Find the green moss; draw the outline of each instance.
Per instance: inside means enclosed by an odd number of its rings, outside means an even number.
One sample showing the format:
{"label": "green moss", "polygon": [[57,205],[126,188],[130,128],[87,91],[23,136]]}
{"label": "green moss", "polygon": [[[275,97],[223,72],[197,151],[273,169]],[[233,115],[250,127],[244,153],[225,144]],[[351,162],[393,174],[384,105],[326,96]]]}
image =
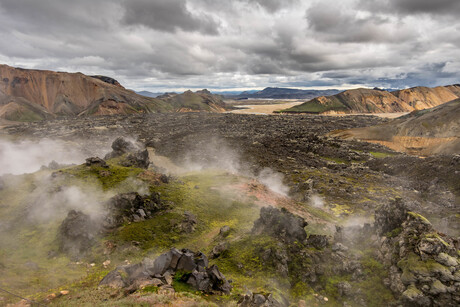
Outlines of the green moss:
{"label": "green moss", "polygon": [[408,212],[409,215],[415,219],[419,220],[423,223],[427,225],[431,225],[431,224],[428,219],[427,219],[421,215],[417,213],[413,212]]}
{"label": "green moss", "polygon": [[147,250],[154,247],[159,250],[164,250],[178,245],[187,235],[182,234],[174,227],[176,223],[181,221],[182,216],[177,213],[170,212],[155,216],[151,219],[126,225],[111,236],[114,241],[122,243],[125,242],[129,243],[133,241],[139,242],[142,249]]}
{"label": "green moss", "polygon": [[387,276],[387,272],[383,264],[370,255],[367,255],[362,258],[361,262],[363,266],[364,270],[364,277],[362,281],[353,283],[351,284],[355,287],[363,290],[365,300],[369,306],[386,306],[390,305],[390,303],[395,301],[395,299],[390,289],[389,289],[384,285],[383,281]]}
{"label": "green moss", "polygon": [[191,275],[189,274],[181,271],[177,271],[179,272],[176,272],[173,278],[173,282],[172,285],[175,291],[178,292],[188,292],[192,293],[199,294],[201,293],[198,291],[190,285],[186,283],[187,278]]}
{"label": "green moss", "polygon": [[401,227],[397,227],[399,228],[396,228],[391,231],[386,233],[385,236],[389,238],[393,238],[397,236],[402,232],[402,228]]}
{"label": "green moss", "polygon": [[403,259],[398,262],[398,267],[403,270],[408,270],[413,273],[424,276],[430,276],[434,273],[438,273],[442,275],[450,275],[450,270],[446,267],[432,259],[429,259],[425,261],[422,261],[419,256],[414,253],[410,253],[405,259]]}
{"label": "green moss", "polygon": [[449,247],[449,244],[441,238],[439,234],[434,232],[433,233],[429,233],[423,236],[428,239],[435,239],[440,241],[444,246]]}
{"label": "green moss", "polygon": [[[83,165],[78,166],[63,170],[64,174],[67,174],[73,176],[77,179],[84,180],[88,182],[95,182],[100,184],[104,190],[108,190],[114,188],[119,188],[120,184],[125,182],[128,178],[132,177],[135,178],[139,174],[144,171],[143,169],[130,167],[125,167],[109,162],[109,168],[105,168],[97,166],[90,166],[90,167]],[[72,181],[72,177],[68,178]]]}
{"label": "green moss", "polygon": [[370,151],[369,153],[376,158],[382,158],[391,157],[395,155],[395,153],[381,152],[374,152]]}

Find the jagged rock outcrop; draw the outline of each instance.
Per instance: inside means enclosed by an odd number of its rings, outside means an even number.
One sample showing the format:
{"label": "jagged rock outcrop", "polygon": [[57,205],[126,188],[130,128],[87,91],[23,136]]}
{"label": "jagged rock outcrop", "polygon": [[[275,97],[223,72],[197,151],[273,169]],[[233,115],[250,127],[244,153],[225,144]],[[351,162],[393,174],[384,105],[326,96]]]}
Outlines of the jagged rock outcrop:
{"label": "jagged rock outcrop", "polygon": [[231,286],[224,276],[215,265],[210,266],[207,258],[202,252],[196,252],[186,249],[180,250],[173,248],[169,251],[161,255],[154,260],[146,258],[141,262],[136,264],[120,266],[111,272],[102,279],[99,286],[109,286],[115,288],[125,288],[129,291],[134,291],[148,285],[153,285],[159,287],[170,286],[173,282],[173,278],[178,282],[182,282],[188,284],[197,290],[212,294],[229,294],[231,290]]}
{"label": "jagged rock outcrop", "polygon": [[141,195],[136,192],[131,192],[129,193],[119,194],[109,199],[105,206],[108,212],[105,217],[103,225],[107,229],[112,229],[120,226],[128,222],[136,222],[151,218],[156,213],[169,207],[165,203],[161,201],[159,194],[155,193],[148,195]]}
{"label": "jagged rock outcrop", "polygon": [[304,242],[307,237],[306,232],[304,228],[309,224],[304,219],[290,212],[284,208],[278,209],[270,206],[261,208],[259,219],[255,221],[252,232],[256,234],[264,233],[270,235],[288,243],[292,243],[296,241],[300,242]]}
{"label": "jagged rock outcrop", "polygon": [[88,166],[97,166],[105,168],[109,168],[109,167],[106,162],[102,159],[98,157],[90,157],[85,160],[85,165]]}
{"label": "jagged rock outcrop", "polygon": [[406,206],[401,198],[397,198],[389,203],[382,206],[376,210],[375,215],[375,227],[378,234],[382,236],[400,227],[406,218],[408,212]]}
{"label": "jagged rock outcrop", "polygon": [[263,293],[254,293],[250,292],[246,294],[241,296],[240,300],[238,302],[238,306],[243,307],[284,307],[289,305],[287,304],[281,303],[274,299],[272,294],[270,292],[269,294]]}
{"label": "jagged rock outcrop", "polygon": [[122,137],[118,137],[112,144],[113,151],[109,153],[105,156],[105,159],[110,159],[119,157],[123,157],[119,164],[126,167],[131,167],[148,168],[150,163],[149,156],[147,149],[141,149],[133,144],[132,142],[126,140]]}
{"label": "jagged rock outcrop", "polygon": [[95,242],[97,233],[99,229],[98,225],[90,216],[79,211],[71,210],[59,227],[57,237],[58,251],[67,254],[73,259],[79,259],[85,256]]}
{"label": "jagged rock outcrop", "polygon": [[103,81],[109,84],[115,85],[119,87],[124,88],[118,81],[110,77],[106,76],[99,75],[95,75],[90,77],[95,78]]}
{"label": "jagged rock outcrop", "polygon": [[381,233],[396,226],[382,238],[378,256],[388,269],[390,275],[386,280],[386,284],[395,294],[405,306],[458,306],[460,302],[460,255],[457,246],[457,241],[436,231],[428,220],[419,214],[412,212],[407,212],[404,221],[398,225],[392,221],[393,212],[402,213],[401,204],[393,203],[393,207],[385,212],[381,211],[375,225],[376,229],[381,229]]}

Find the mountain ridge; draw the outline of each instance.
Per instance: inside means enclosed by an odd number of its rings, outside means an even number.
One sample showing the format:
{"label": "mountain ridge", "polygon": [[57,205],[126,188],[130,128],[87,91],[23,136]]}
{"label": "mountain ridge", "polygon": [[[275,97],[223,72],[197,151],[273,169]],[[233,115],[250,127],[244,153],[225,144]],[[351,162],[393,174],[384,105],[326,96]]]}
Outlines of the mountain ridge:
{"label": "mountain ridge", "polygon": [[345,139],[357,139],[373,143],[377,143],[398,151],[402,151],[412,154],[426,156],[434,154],[455,154],[460,152],[460,98],[456,99],[429,109],[419,110],[393,120],[388,123],[370,127],[358,128],[333,132],[329,135]]}
{"label": "mountain ridge", "polygon": [[368,89],[364,88],[348,90],[342,92],[335,95],[318,97],[297,106],[280,111],[287,113],[337,114],[370,113],[383,113],[410,112],[434,107],[460,97],[460,85],[455,85],[441,86],[433,88],[423,87],[415,87],[407,89],[390,92],[378,89]]}
{"label": "mountain ridge", "polygon": [[[176,103],[157,98],[145,97],[125,88],[115,79],[105,76],[89,76],[79,73],[56,72],[47,70],[36,70],[11,67],[3,64],[0,68],[0,117],[14,121],[30,121],[39,120],[61,116],[77,116],[146,113],[167,112],[182,112],[189,109],[194,111],[221,112],[225,110],[225,105],[219,96],[215,96],[208,92],[201,92],[197,94],[186,94],[187,98],[181,98],[183,94],[177,94]],[[189,108],[192,103],[193,108]]]}

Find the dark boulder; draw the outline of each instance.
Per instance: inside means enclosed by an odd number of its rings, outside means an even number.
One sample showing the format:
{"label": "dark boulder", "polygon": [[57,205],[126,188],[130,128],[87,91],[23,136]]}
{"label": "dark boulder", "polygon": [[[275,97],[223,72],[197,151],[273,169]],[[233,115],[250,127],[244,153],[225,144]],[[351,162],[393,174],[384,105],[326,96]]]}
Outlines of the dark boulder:
{"label": "dark boulder", "polygon": [[189,284],[197,290],[207,293],[220,294],[229,294],[231,290],[231,286],[224,276],[215,265],[208,267],[208,260],[204,254],[200,252],[196,252],[186,249],[180,250],[173,248],[169,251],[161,255],[154,260],[146,258],[140,263],[118,267],[103,278],[99,285],[109,286],[115,288],[125,288],[130,291],[134,291],[146,285],[156,284],[155,286],[167,285],[171,283],[171,277],[180,271],[180,275],[176,277],[182,282]]}
{"label": "dark boulder", "polygon": [[90,216],[79,211],[71,210],[65,219],[61,224],[58,230],[57,240],[58,244],[58,250],[69,255],[73,259],[80,259],[87,254],[90,248],[94,245],[96,236],[98,231],[97,223],[90,218]]}
{"label": "dark boulder", "polygon": [[150,195],[141,195],[136,192],[131,192],[129,193],[119,194],[109,199],[106,205],[108,212],[104,221],[104,228],[110,229],[121,226],[123,223],[132,222],[136,222],[151,218],[156,213],[167,208],[167,205],[160,200],[159,194],[153,193]]}
{"label": "dark boulder", "polygon": [[177,230],[182,233],[191,233],[195,231],[196,223],[197,225],[198,221],[195,215],[188,211],[185,211],[183,220],[177,225]]}
{"label": "dark boulder", "polygon": [[287,300],[282,303],[279,302],[273,298],[272,294],[258,293],[253,293],[249,291],[247,294],[241,296],[241,297],[237,304],[241,307],[282,307],[289,306],[289,302]]}
{"label": "dark boulder", "polygon": [[299,216],[293,214],[284,208],[280,210],[273,207],[263,207],[260,211],[260,218],[254,222],[253,233],[258,234],[264,233],[270,235],[288,243],[292,243],[296,241],[303,242],[308,237],[304,228],[309,224],[304,219]]}
{"label": "dark boulder", "polygon": [[325,235],[320,235],[310,234],[306,242],[306,244],[313,247],[317,249],[323,249],[329,245],[328,237]]}
{"label": "dark boulder", "polygon": [[111,146],[113,151],[109,153],[105,156],[105,159],[109,159],[121,156],[127,153],[135,152],[137,149],[132,142],[126,140],[122,137],[118,137],[112,144]]}
{"label": "dark boulder", "polygon": [[109,167],[106,162],[102,159],[98,157],[89,157],[91,158],[87,158],[85,164],[87,166],[97,166],[105,168],[107,168]]}
{"label": "dark boulder", "polygon": [[408,211],[404,203],[401,198],[397,198],[389,203],[382,206],[375,211],[375,226],[376,230],[379,235],[384,235],[392,231],[397,228],[399,228],[406,218]]}
{"label": "dark boulder", "polygon": [[228,243],[226,242],[222,242],[213,247],[212,252],[211,250],[210,258],[213,259],[217,258],[226,251],[228,250]]}
{"label": "dark boulder", "polygon": [[127,167],[135,167],[147,169],[150,163],[149,155],[147,149],[143,150],[141,150],[133,153],[129,153],[124,160],[120,162],[121,165]]}
{"label": "dark boulder", "polygon": [[148,149],[140,150],[131,142],[126,140],[122,137],[118,137],[112,144],[113,151],[109,153],[105,156],[105,159],[110,159],[125,156],[120,162],[121,165],[127,167],[131,167],[148,168],[150,163]]}

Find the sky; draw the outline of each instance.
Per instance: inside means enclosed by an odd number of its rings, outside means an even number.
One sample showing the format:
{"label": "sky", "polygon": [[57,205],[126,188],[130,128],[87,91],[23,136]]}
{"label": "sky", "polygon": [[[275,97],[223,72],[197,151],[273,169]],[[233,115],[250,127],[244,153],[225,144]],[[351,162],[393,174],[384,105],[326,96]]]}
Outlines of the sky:
{"label": "sky", "polygon": [[460,0],[454,0],[266,0],[29,0],[0,0],[0,63],[18,67],[106,75],[116,79],[127,88],[157,92],[207,88],[215,91],[259,89],[267,87],[318,88],[334,88],[341,89],[363,87],[402,88],[417,86],[433,86],[460,83]]}

